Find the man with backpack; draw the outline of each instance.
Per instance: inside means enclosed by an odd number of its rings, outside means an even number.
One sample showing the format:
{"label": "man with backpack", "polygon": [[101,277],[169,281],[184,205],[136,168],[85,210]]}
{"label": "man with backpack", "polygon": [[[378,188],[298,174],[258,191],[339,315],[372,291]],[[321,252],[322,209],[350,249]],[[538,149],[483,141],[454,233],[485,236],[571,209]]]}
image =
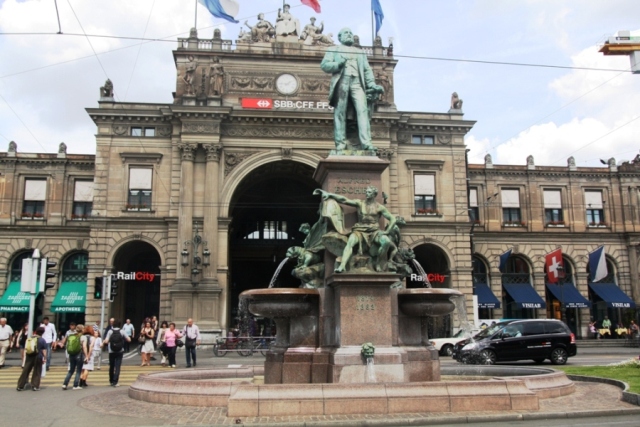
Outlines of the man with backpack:
{"label": "man with backpack", "polygon": [[66,339],[66,351],[68,355],[69,363],[69,369],[62,386],[62,390],[66,390],[72,375],[76,372],[73,385],[73,390],[79,390],[83,388],[80,385],[80,380],[83,363],[84,360],[81,341],[80,339],[84,329],[84,325],[77,325],[75,333],[69,335]]}
{"label": "man with backpack", "polygon": [[33,369],[33,373],[31,379],[31,387],[33,391],[39,391],[43,364],[46,360],[48,348],[46,341],[42,337],[45,331],[45,327],[38,327],[36,330],[34,335],[26,340],[25,347],[25,361],[21,376],[19,378],[17,386],[17,391],[23,391],[30,373]]}
{"label": "man with backpack", "polygon": [[120,369],[124,353],[124,341],[130,342],[131,338],[122,333],[120,320],[115,319],[110,330],[109,329],[103,344],[108,344],[109,362],[109,381],[111,386],[118,387]]}

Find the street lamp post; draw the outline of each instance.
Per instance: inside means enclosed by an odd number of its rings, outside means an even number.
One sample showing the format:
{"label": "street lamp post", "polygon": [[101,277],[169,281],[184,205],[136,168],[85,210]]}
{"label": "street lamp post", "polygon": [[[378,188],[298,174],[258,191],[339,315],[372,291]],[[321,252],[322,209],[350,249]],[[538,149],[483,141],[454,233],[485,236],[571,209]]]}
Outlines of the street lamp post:
{"label": "street lamp post", "polygon": [[[100,329],[100,336],[102,336],[104,328],[104,321],[105,301],[105,296],[106,292],[105,291],[107,287],[107,282],[109,274],[108,270],[106,268],[103,272],[103,280],[101,296],[101,306]],[[110,293],[110,290],[106,290],[109,291]]]}

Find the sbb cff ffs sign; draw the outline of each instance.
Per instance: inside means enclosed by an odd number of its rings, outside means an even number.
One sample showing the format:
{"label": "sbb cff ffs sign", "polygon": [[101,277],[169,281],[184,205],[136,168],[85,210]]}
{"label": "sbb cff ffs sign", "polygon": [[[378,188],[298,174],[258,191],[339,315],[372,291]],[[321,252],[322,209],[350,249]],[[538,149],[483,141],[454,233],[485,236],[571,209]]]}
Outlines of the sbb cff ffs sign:
{"label": "sbb cff ffs sign", "polygon": [[262,98],[242,98],[241,103],[242,108],[253,109],[273,109],[273,103],[272,99]]}

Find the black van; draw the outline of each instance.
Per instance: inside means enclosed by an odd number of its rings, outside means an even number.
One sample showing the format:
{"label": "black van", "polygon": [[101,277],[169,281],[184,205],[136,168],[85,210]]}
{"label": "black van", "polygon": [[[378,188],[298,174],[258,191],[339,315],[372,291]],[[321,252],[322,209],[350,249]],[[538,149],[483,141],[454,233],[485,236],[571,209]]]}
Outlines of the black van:
{"label": "black van", "polygon": [[567,359],[577,354],[575,336],[566,324],[558,320],[552,319],[524,319],[522,320],[512,320],[501,322],[481,331],[471,339],[464,340],[456,344],[452,356],[457,362],[466,363],[493,364],[498,361],[513,361],[531,359],[540,364],[546,359],[550,359],[553,364],[561,365],[566,363]]}

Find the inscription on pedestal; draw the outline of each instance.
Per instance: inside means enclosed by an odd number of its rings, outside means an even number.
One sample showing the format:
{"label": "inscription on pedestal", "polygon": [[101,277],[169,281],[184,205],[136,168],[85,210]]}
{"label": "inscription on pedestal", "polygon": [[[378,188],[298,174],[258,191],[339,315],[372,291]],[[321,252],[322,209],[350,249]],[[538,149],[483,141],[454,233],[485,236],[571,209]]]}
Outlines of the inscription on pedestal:
{"label": "inscription on pedestal", "polygon": [[371,296],[357,296],[356,299],[356,310],[373,311],[375,311],[376,307],[374,302],[374,298]]}

